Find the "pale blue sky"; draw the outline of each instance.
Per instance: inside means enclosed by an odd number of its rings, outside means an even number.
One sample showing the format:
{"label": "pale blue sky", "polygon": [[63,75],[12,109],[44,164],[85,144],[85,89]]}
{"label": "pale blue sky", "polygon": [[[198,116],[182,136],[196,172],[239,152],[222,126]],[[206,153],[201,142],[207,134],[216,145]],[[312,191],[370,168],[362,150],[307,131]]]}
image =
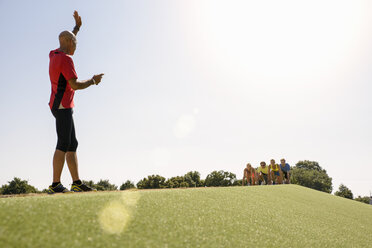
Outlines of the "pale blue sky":
{"label": "pale blue sky", "polygon": [[[372,76],[371,70],[372,62],[372,5],[367,1],[195,1],[157,0],[125,1],[62,1],[38,1],[0,1],[1,58],[0,109],[0,184],[4,184],[15,176],[26,179],[41,190],[51,184],[52,158],[56,142],[55,123],[47,104],[50,96],[50,82],[48,73],[49,51],[58,47],[58,34],[65,29],[72,30],[74,25],[73,10],[78,10],[84,22],[78,36],[77,51],[73,57],[79,78],[88,80],[93,74],[104,72],[105,76],[101,84],[76,93],[74,115],[79,143],[78,154],[81,178],[94,180],[107,179],[118,185],[128,179],[136,182],[147,175],[158,174],[168,177],[180,175],[192,170],[200,171],[203,178],[214,169],[235,172],[240,179],[245,164],[250,161],[255,167],[263,160],[286,158],[292,166],[299,160],[317,160],[333,179],[334,190],[343,182],[356,194],[367,195],[372,188],[372,167],[370,162],[372,149],[372,101],[370,97]],[[71,180],[66,166],[61,181],[67,186]]]}

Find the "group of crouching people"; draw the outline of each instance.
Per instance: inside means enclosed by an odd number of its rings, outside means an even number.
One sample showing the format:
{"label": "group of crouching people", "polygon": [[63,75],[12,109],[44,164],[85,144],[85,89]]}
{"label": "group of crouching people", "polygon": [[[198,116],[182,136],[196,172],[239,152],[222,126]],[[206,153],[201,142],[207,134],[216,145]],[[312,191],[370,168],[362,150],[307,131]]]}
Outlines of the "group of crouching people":
{"label": "group of crouching people", "polygon": [[252,167],[250,163],[247,164],[243,175],[242,185],[244,186],[245,182],[247,182],[247,185],[261,185],[270,184],[268,185],[275,184],[284,184],[282,183],[290,184],[290,165],[283,159],[280,160],[280,165],[276,164],[274,159],[271,158],[270,165],[266,165],[265,161],[260,162],[260,166],[257,168]]}

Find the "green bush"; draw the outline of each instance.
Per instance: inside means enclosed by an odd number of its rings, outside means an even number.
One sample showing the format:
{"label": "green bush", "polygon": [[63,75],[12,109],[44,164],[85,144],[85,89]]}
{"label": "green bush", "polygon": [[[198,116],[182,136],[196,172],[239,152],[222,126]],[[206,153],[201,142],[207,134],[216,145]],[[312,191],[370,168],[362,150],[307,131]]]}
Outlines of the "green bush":
{"label": "green bush", "polygon": [[344,185],[342,184],[339,186],[339,190],[335,192],[335,195],[338,196],[350,199],[353,199],[353,194],[351,190]]}
{"label": "green bush", "polygon": [[14,179],[13,180],[8,182],[10,184],[3,185],[1,188],[1,194],[5,195],[16,194],[17,194],[38,193],[39,191],[34,187],[30,185],[29,185],[27,180],[21,180],[20,178],[14,177]]}
{"label": "green bush", "polygon": [[151,189],[162,188],[166,188],[167,186],[165,182],[165,178],[159,175],[150,175],[152,176],[148,176],[148,177],[141,180],[137,183],[137,188],[140,189]]}
{"label": "green bush", "polygon": [[113,184],[111,184],[110,185],[109,180],[103,180],[101,179],[96,185],[96,189],[100,191],[110,191],[117,190],[117,186]]}
{"label": "green bush", "polygon": [[97,189],[99,191],[112,191],[117,190],[118,187],[115,185],[110,183],[109,180],[102,180],[102,178],[99,182],[95,183],[91,180],[87,181],[83,180],[82,182],[88,186],[92,188]]}
{"label": "green bush", "polygon": [[120,190],[125,190],[135,188],[135,187],[134,183],[129,180],[128,180],[120,186]]}
{"label": "green bush", "polygon": [[167,188],[176,188],[185,187],[189,187],[189,184],[185,181],[185,177],[181,176],[175,176],[177,177],[172,177],[166,180],[165,184]]}
{"label": "green bush", "polygon": [[331,193],[332,191],[332,178],[328,176],[326,170],[322,169],[317,162],[305,160],[306,161],[299,161],[296,165],[291,171],[291,181],[292,183],[300,185],[324,192]]}
{"label": "green bush", "polygon": [[212,172],[208,175],[207,176],[205,180],[205,186],[209,187],[228,186],[233,186],[236,180],[236,176],[235,174],[230,172],[226,172],[222,170],[218,171],[214,171]]}
{"label": "green bush", "polygon": [[368,204],[370,203],[370,197],[366,196],[363,197],[359,196],[358,197],[354,199],[354,200]]}
{"label": "green bush", "polygon": [[197,187],[204,186],[201,184],[200,173],[196,171],[191,171],[187,173],[184,176],[185,181],[186,181],[189,186],[187,187]]}

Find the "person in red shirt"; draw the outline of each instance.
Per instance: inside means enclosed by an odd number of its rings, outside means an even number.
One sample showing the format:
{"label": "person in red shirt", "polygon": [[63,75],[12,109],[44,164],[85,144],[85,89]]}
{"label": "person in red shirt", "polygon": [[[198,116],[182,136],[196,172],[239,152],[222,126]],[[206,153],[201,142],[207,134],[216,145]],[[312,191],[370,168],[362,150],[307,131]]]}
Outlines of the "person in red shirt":
{"label": "person in red shirt", "polygon": [[244,169],[243,174],[242,186],[244,186],[245,180],[247,180],[247,185],[258,185],[258,175],[256,171],[251,165],[249,162]]}
{"label": "person in red shirt", "polygon": [[76,10],[73,15],[76,24],[72,32],[68,31],[64,31],[60,33],[59,38],[60,48],[51,51],[49,55],[50,61],[49,68],[49,72],[51,83],[51,93],[49,105],[52,113],[56,120],[56,126],[58,139],[56,149],[53,158],[53,184],[49,186],[48,193],[64,193],[69,191],[60,183],[60,178],[65,161],[66,161],[73,181],[71,191],[79,192],[84,191],[92,191],[93,189],[82,183],[79,177],[78,168],[78,164],[76,152],[78,144],[75,134],[74,122],[72,117],[74,104],[73,98],[76,90],[81,90],[87,88],[93,84],[98,85],[101,81],[103,74],[98,74],[87,80],[79,80],[75,70],[73,61],[71,57],[75,52],[77,43],[76,36],[82,24],[81,18]]}

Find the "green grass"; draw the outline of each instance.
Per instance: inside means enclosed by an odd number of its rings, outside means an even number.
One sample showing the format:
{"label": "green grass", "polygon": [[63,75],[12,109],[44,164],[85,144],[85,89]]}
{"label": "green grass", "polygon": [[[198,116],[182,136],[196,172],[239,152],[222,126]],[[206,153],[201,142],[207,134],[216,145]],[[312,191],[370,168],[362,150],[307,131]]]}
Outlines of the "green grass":
{"label": "green grass", "polygon": [[274,186],[181,189],[169,190],[153,190],[122,192],[79,193],[48,196],[16,197],[0,199],[0,247],[178,247],[372,247],[372,206],[294,185]]}

